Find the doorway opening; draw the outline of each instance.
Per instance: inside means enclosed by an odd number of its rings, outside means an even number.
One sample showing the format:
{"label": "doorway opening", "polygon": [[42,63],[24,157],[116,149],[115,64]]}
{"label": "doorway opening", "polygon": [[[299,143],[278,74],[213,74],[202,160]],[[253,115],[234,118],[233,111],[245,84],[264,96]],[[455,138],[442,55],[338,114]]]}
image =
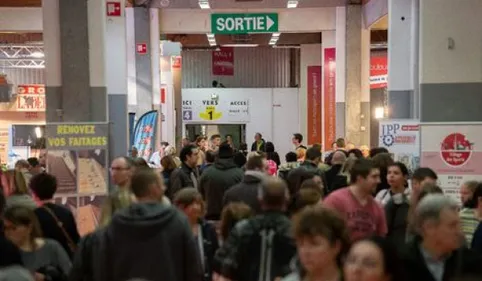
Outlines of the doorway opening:
{"label": "doorway opening", "polygon": [[227,135],[231,135],[232,137],[235,148],[239,148],[240,144],[246,142],[246,124],[185,124],[185,130],[186,134],[185,135],[189,140],[194,141],[199,136],[205,136],[209,138],[213,135],[219,134],[224,142]]}

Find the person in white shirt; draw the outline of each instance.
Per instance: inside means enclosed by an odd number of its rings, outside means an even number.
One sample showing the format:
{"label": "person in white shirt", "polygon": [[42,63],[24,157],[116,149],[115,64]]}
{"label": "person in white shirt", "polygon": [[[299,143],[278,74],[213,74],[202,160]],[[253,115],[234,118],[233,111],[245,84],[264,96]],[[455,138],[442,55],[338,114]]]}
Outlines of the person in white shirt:
{"label": "person in white shirt", "polygon": [[404,163],[396,162],[388,167],[387,177],[387,181],[390,187],[389,189],[384,189],[378,192],[375,198],[377,201],[383,205],[387,204],[393,196],[398,195],[396,196],[402,195],[409,196],[409,189],[405,187],[407,186],[408,174],[408,170]]}
{"label": "person in white shirt", "polygon": [[160,143],[160,149],[152,154],[152,155],[149,162],[156,167],[160,167],[161,165],[161,160],[164,155],[164,151],[165,149],[169,144],[168,142],[164,142],[164,141]]}

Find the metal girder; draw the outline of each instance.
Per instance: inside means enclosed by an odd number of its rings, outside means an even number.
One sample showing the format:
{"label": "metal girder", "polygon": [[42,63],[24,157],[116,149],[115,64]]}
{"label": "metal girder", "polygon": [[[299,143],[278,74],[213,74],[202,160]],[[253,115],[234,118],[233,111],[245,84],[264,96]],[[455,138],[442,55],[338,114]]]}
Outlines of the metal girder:
{"label": "metal girder", "polygon": [[45,66],[45,61],[42,59],[0,59],[0,69],[3,68],[44,68]]}
{"label": "metal girder", "polygon": [[8,44],[4,45],[0,45],[0,68],[45,68],[45,61],[43,58],[44,54],[43,45],[37,45],[33,44],[29,45],[13,45]]}

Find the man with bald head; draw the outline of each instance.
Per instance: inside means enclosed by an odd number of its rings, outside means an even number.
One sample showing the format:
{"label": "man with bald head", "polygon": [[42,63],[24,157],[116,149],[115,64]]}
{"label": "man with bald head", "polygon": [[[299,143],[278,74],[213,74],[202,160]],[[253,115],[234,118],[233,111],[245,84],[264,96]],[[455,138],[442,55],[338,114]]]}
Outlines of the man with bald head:
{"label": "man with bald head", "polygon": [[333,184],[337,175],[339,174],[343,166],[346,161],[347,157],[345,152],[340,150],[338,150],[333,153],[331,162],[332,164],[331,168],[327,171],[325,173],[327,185],[326,192],[329,193],[331,192],[333,188]]}
{"label": "man with bald head", "polygon": [[134,171],[135,165],[134,161],[128,157],[116,157],[112,162],[110,168],[110,172],[112,183],[114,184],[114,188],[107,199],[106,199],[102,208],[100,223],[103,226],[107,225],[110,221],[112,215],[116,210],[124,208],[130,205],[134,198],[130,190],[130,181]]}

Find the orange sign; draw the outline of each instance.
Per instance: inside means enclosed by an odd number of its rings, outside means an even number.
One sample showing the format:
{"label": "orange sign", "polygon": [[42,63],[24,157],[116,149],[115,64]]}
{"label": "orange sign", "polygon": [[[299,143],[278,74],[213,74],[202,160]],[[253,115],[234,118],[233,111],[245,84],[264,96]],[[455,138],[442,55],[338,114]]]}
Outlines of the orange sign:
{"label": "orange sign", "polygon": [[19,85],[17,88],[17,100],[16,102],[18,111],[44,111],[46,107],[45,89],[44,85]]}
{"label": "orange sign", "polygon": [[323,130],[324,128],[324,148],[326,152],[331,148],[331,144],[335,141],[336,135],[336,100],[335,102],[336,94],[336,48],[326,48],[324,51],[324,91],[323,95],[324,123]]}
{"label": "orange sign", "polygon": [[307,88],[308,92],[307,95],[307,109],[308,137],[308,144],[311,145],[318,143],[321,144],[322,140],[322,89],[321,91],[322,76],[321,78],[322,73],[321,66],[308,66],[307,71]]}

